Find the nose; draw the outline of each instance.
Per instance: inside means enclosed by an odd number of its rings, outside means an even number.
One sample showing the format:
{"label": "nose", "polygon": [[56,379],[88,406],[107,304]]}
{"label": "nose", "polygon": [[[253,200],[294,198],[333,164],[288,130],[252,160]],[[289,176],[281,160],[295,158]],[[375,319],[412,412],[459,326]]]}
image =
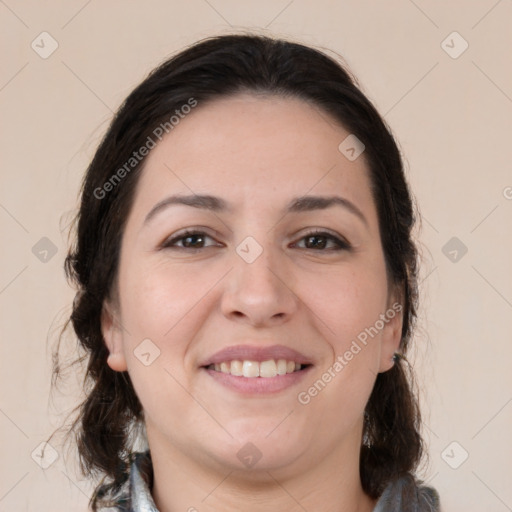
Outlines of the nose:
{"label": "nose", "polygon": [[276,257],[270,258],[270,250],[264,250],[262,254],[254,261],[250,263],[246,261],[235,252],[234,257],[234,267],[227,276],[221,302],[222,313],[229,319],[249,324],[256,327],[275,326],[288,321],[298,308],[299,299],[293,290],[293,280],[290,273],[286,271],[286,261],[278,262]]}

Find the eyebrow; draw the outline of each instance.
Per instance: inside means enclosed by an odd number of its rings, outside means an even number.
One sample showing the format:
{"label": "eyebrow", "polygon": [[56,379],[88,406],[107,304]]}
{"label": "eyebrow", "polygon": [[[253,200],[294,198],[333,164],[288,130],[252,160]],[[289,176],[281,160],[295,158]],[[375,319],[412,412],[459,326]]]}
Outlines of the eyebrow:
{"label": "eyebrow", "polygon": [[316,210],[321,210],[329,208],[333,206],[341,206],[359,218],[364,224],[368,226],[368,221],[360,209],[353,203],[347,199],[340,196],[332,195],[330,196],[303,196],[292,200],[286,209],[286,212],[295,213]]}
{"label": "eyebrow", "polygon": [[[209,195],[173,195],[166,198],[156,204],[145,217],[144,224],[146,224],[159,213],[171,206],[176,205],[184,205],[199,209],[203,209],[215,212],[232,212],[233,208],[225,200],[215,196]],[[293,199],[284,209],[282,213],[298,213],[317,210],[323,210],[335,206],[340,206],[356,216],[368,227],[368,222],[361,210],[353,203],[347,199],[340,196],[333,195],[329,196],[313,196],[309,195]]]}
{"label": "eyebrow", "polygon": [[200,209],[204,209],[215,212],[220,212],[231,211],[231,209],[226,201],[217,197],[209,195],[195,195],[174,195],[166,198],[156,204],[145,217],[144,224],[146,224],[159,213],[170,206],[177,205],[184,205]]}

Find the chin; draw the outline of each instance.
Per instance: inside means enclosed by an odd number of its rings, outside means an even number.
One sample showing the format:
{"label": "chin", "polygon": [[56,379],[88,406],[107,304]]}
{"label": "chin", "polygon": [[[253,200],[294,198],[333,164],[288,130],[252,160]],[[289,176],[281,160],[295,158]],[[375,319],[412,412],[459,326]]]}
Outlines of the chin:
{"label": "chin", "polygon": [[[226,429],[234,436],[228,443],[219,443],[211,447],[212,452],[217,461],[233,470],[238,471],[255,473],[275,470],[293,464],[303,453],[305,446],[305,436],[298,433],[298,431],[292,432],[283,425],[279,425],[283,418],[271,420],[267,418],[259,421],[247,419],[237,422],[235,429],[232,425]],[[268,473],[261,476],[268,480]]]}

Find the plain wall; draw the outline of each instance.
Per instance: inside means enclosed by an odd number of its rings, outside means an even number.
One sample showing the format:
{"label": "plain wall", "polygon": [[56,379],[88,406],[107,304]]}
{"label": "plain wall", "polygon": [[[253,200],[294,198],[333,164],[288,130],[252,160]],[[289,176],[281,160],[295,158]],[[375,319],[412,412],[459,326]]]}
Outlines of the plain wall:
{"label": "plain wall", "polygon": [[[0,432],[1,436],[0,511],[64,512],[86,510],[91,486],[74,472],[73,456],[54,443],[58,460],[43,470],[30,455],[64,419],[62,413],[78,401],[77,392],[68,384],[63,395],[50,396],[51,348],[70,309],[73,293],[64,279],[63,263],[68,243],[66,229],[76,208],[80,180],[112,115],[129,91],[157,64],[186,45],[209,35],[252,28],[326,48],[341,54],[393,130],[405,155],[409,178],[422,214],[422,304],[414,363],[419,375],[430,461],[422,474],[440,491],[445,511],[512,511],[512,337],[512,157],[512,60],[512,1],[404,1],[267,0],[251,1],[220,0],[162,1],[6,1],[0,3],[0,37],[3,44],[3,64],[0,72],[1,152],[0,224],[2,231],[2,261],[0,272],[1,358]],[[52,46],[45,30],[59,43],[55,52],[45,59],[40,56]]]}

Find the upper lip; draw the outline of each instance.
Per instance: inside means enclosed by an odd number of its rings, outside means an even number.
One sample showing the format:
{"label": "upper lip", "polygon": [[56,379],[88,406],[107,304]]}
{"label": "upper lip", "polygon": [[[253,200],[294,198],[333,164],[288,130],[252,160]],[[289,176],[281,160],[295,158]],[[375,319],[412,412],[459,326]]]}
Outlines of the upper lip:
{"label": "upper lip", "polygon": [[261,362],[273,359],[276,360],[283,359],[289,361],[293,361],[303,365],[312,364],[311,359],[294,349],[281,345],[264,346],[244,345],[237,345],[224,348],[203,360],[200,364],[201,367],[224,362],[236,360],[245,360]]}

